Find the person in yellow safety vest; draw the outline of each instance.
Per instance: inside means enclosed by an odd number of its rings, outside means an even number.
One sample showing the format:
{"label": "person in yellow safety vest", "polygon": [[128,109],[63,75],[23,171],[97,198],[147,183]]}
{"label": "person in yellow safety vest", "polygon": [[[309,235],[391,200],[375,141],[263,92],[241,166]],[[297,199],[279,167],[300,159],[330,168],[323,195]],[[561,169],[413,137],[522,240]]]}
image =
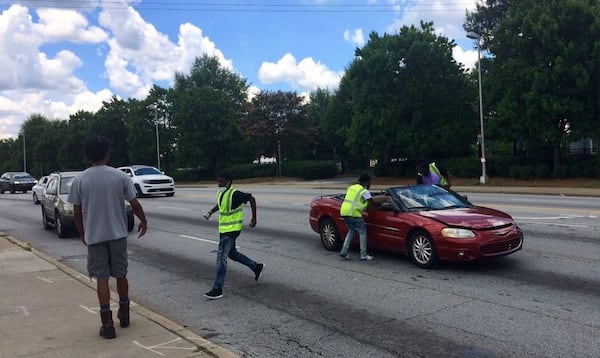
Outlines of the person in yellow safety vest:
{"label": "person in yellow safety vest", "polygon": [[360,260],[367,261],[374,260],[373,256],[368,255],[367,250],[367,234],[366,225],[363,218],[363,212],[369,203],[373,201],[372,197],[369,190],[371,183],[371,176],[365,173],[359,176],[358,183],[349,186],[340,209],[340,215],[344,221],[348,229],[340,254],[343,259],[350,259],[348,253],[351,242],[355,234],[359,234],[360,252]]}
{"label": "person in yellow safety vest", "polygon": [[243,225],[243,209],[242,205],[250,202],[252,215],[249,227],[256,227],[256,202],[252,194],[239,191],[232,187],[232,179],[231,175],[227,173],[223,173],[217,178],[218,184],[217,203],[210,211],[203,214],[204,218],[208,221],[213,213],[219,211],[219,231],[220,235],[217,256],[217,275],[212,289],[203,296],[209,299],[218,299],[223,297],[222,290],[224,283],[227,265],[227,257],[250,268],[254,273],[254,278],[257,282],[265,266],[263,263],[258,263],[238,251],[236,247],[236,240],[242,231]]}
{"label": "person in yellow safety vest", "polygon": [[447,189],[450,189],[452,182],[452,176],[445,167],[440,166],[433,162],[432,162],[427,165],[424,160],[420,160],[416,162],[417,178],[417,184],[430,185],[436,185],[441,186]]}

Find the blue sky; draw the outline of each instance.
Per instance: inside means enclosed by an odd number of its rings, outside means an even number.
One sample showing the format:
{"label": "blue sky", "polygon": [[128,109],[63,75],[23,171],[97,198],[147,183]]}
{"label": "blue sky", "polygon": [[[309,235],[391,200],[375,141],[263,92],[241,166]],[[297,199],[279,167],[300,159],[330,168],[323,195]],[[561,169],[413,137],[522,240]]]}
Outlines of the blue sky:
{"label": "blue sky", "polygon": [[210,1],[170,0],[49,0],[0,1],[0,121],[0,138],[17,137],[22,122],[35,112],[52,119],[68,119],[69,115],[80,110],[96,111],[114,95],[123,98],[145,98],[153,84],[170,88],[175,72],[187,73],[194,58],[206,54],[218,57],[223,66],[246,78],[254,93],[260,90],[292,90],[304,95],[318,88],[336,89],[347,66],[352,62],[355,48],[364,46],[370,32],[395,33],[403,25],[418,25],[420,21],[433,21],[437,32],[457,42],[453,57],[467,68],[473,68],[477,58],[475,43],[466,38],[462,27],[466,10],[474,10],[475,0],[266,0],[214,0]]}

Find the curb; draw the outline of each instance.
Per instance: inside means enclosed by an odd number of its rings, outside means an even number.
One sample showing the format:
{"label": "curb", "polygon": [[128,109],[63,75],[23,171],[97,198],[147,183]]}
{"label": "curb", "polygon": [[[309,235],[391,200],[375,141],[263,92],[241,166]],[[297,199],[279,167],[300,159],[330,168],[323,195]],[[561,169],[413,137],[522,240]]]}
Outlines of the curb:
{"label": "curb", "polygon": [[[239,358],[239,356],[231,351],[215,344],[207,340],[185,327],[173,321],[131,301],[132,304],[130,309],[141,316],[155,323],[197,347],[197,351],[203,354],[207,354],[213,357],[220,358]],[[47,254],[32,247],[29,242],[24,242],[10,235],[0,232],[0,238],[2,237],[26,251],[30,251],[37,256],[51,264],[56,266],[61,271],[95,291],[96,287],[95,283],[90,279],[85,279],[83,274],[68,266],[58,261]],[[111,290],[111,297],[116,297],[117,294]]]}

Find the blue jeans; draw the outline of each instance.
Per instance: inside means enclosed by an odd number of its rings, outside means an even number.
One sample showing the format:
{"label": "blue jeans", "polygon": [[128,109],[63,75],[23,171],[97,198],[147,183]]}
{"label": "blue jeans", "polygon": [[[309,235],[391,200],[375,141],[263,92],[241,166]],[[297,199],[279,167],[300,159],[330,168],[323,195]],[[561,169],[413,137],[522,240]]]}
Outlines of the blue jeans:
{"label": "blue jeans", "polygon": [[254,271],[257,266],[257,263],[236,250],[236,240],[240,233],[241,232],[233,232],[231,233],[223,233],[220,237],[217,255],[217,275],[214,283],[213,288],[222,288],[224,283],[227,266],[227,257],[242,264],[248,267]]}
{"label": "blue jeans", "polygon": [[350,245],[355,233],[359,234],[360,250],[360,257],[363,258],[367,256],[367,232],[365,223],[362,217],[342,217],[348,229],[348,232],[345,238],[343,246],[340,253],[343,256],[347,255]]}

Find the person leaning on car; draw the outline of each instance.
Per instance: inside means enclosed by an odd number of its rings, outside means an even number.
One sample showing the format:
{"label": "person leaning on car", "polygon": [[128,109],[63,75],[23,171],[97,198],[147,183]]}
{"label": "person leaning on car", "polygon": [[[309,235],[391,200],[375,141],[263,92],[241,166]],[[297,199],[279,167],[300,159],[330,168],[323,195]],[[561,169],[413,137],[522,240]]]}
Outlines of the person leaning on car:
{"label": "person leaning on car", "polygon": [[371,183],[371,175],[364,173],[359,176],[358,183],[349,186],[340,209],[340,214],[348,229],[340,254],[343,259],[349,259],[348,253],[349,247],[355,233],[359,235],[360,251],[360,260],[367,261],[375,259],[367,253],[367,234],[366,225],[363,218],[363,212],[369,203],[374,202],[369,190]]}
{"label": "person leaning on car", "polygon": [[86,156],[93,164],[74,179],[68,199],[74,206],[75,221],[76,227],[83,242],[88,247],[88,259],[87,266],[90,277],[96,278],[101,321],[100,335],[108,339],[116,337],[110,306],[110,297],[109,280],[111,276],[116,278],[116,286],[119,297],[118,317],[122,328],[129,326],[129,307],[127,271],[127,230],[125,200],[129,201],[135,214],[140,220],[138,232],[140,237],[146,233],[147,223],[143,208],[136,198],[135,190],[131,181],[126,174],[108,165],[110,141],[105,137],[96,135],[87,140],[84,146]]}

